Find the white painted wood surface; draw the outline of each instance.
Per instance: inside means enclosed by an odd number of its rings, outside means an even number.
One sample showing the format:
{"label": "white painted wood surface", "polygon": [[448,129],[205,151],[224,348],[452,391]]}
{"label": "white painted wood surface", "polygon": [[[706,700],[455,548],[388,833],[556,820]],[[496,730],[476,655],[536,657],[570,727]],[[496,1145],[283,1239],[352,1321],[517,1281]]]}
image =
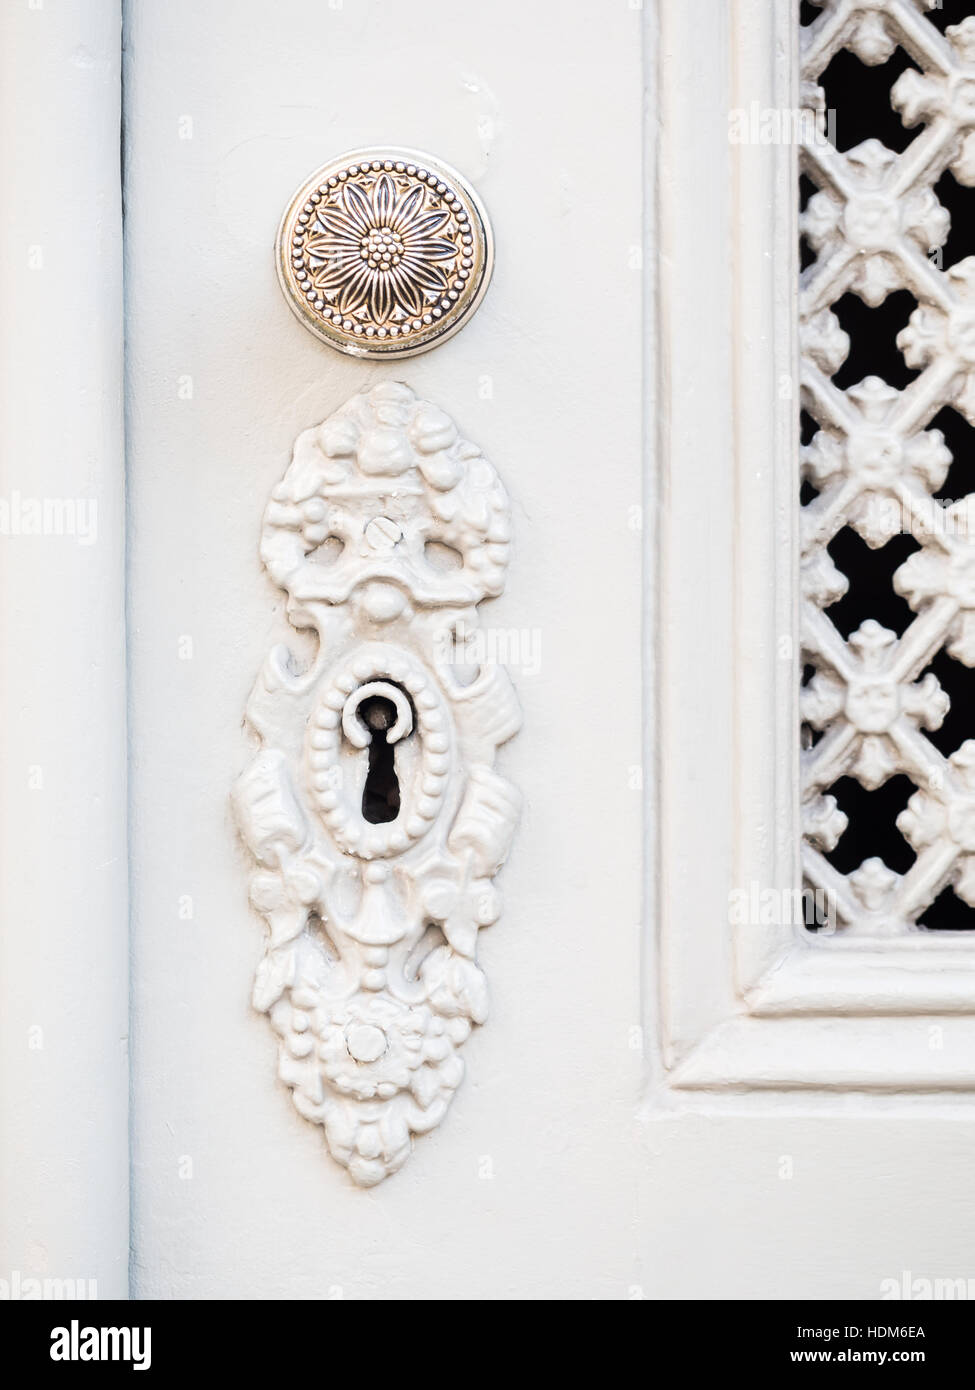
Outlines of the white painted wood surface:
{"label": "white painted wood surface", "polygon": [[[728,140],[728,107],[781,100],[793,3],[707,3],[708,25],[686,0],[604,7],[507,1],[462,18],[447,0],[235,3],[233,25],[222,0],[128,3],[126,23],[127,275],[133,1086],[131,1291],[135,1297],[402,1298],[879,1297],[886,1279],[970,1277],[972,1112],[949,1098],[970,1070],[965,982],[943,950],[926,983],[960,1027],[946,1029],[938,1092],[910,1100],[911,1062],[930,1055],[924,1021],[856,1016],[857,976],[791,959],[745,1018],[738,983],[765,961],[769,943],[731,942],[727,896],[744,874],[775,875],[791,857],[791,667],[772,673],[769,628],[790,627],[791,592],[768,581],[774,557],[788,574],[792,524],[770,479],[787,488],[788,430],[771,398],[789,295],[773,250],[793,261],[774,206],[783,168],[749,151],[736,166]],[[232,825],[227,789],[250,755],[239,714],[264,651],[287,631],[279,594],[262,574],[257,551],[264,498],[285,469],[294,437],[359,390],[392,377],[440,403],[492,459],[514,499],[515,541],[507,588],[483,619],[521,635],[529,662],[513,669],[526,724],[498,762],[527,798],[516,847],[499,877],[506,913],[480,944],[492,991],[492,1023],[465,1044],[468,1074],[443,1123],[404,1169],[370,1192],[356,1189],[273,1081],[275,1043],[248,1000],[263,926],[246,901],[247,858]],[[108,1045],[125,1032],[119,595],[119,438],[113,415],[54,415],[40,386],[21,411],[6,406],[4,468],[28,446],[63,464],[57,422],[70,420],[100,487],[98,566],[80,573],[71,546],[38,537],[34,553],[3,545],[5,618],[17,644],[49,677],[3,659],[8,765],[45,739],[71,777],[58,813],[21,797],[3,809],[23,873],[4,873],[4,1099],[19,1119],[3,1136],[5,1261],[14,1269],[98,1276],[103,1297],[124,1247],[124,1075]],[[271,253],[277,219],[294,186],[324,159],[358,145],[392,142],[430,149],[466,173],[486,202],[498,233],[496,279],[477,317],[450,343],[401,367],[345,361],[302,331],[279,295]],[[104,398],[115,339],[71,327],[39,340],[32,298],[3,340],[10,382],[54,381],[84,360]],[[77,1053],[44,1049],[39,1079],[19,1064],[50,971],[58,1006],[78,1022]],[[73,168],[95,183],[108,177],[108,101],[102,126],[74,122]],[[89,314],[118,302],[117,270],[100,282],[97,258],[70,289]],[[864,1092],[895,1065],[899,1083],[871,1103]],[[58,491],[81,496],[89,478],[65,472]],[[669,1068],[692,1057],[698,1070],[676,1088]],[[113,213],[103,247],[119,248]]]}
{"label": "white painted wood surface", "polygon": [[128,1263],[127,874],[125,835],[125,644],[123,584],[122,245],[119,169],[121,15],[119,5],[107,0],[79,0],[59,6],[6,5],[0,15],[0,166],[5,210],[0,271],[0,415],[0,709],[0,863],[0,1098],[0,1279],[95,1280],[100,1298],[125,1296]]}

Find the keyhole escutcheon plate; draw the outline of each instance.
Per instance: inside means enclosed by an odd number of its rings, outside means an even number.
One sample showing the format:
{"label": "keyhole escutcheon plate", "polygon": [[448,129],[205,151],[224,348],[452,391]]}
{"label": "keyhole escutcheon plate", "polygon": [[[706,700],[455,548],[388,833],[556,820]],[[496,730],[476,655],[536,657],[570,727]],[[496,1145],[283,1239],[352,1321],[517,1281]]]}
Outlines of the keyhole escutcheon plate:
{"label": "keyhole escutcheon plate", "polygon": [[508,496],[492,464],[441,409],[400,382],[383,379],[298,437],[290,466],[267,505],[260,552],[270,575],[288,594],[288,613],[295,626],[316,637],[315,656],[302,661],[286,647],[274,646],[251,695],[246,716],[261,745],[237,784],[235,800],[240,831],[252,854],[251,900],[268,921],[266,952],[258,967],[253,999],[279,1036],[279,1072],[303,1118],[322,1126],[329,1151],[359,1185],[374,1186],[403,1166],[415,1138],[438,1127],[464,1074],[463,1044],[487,1015],[487,980],[477,960],[477,938],[502,912],[495,877],[506,857],[518,817],[519,793],[494,766],[497,749],[520,727],[520,713],[512,682],[485,647],[472,674],[466,651],[486,634],[477,625],[478,605],[503,591],[510,544]]}

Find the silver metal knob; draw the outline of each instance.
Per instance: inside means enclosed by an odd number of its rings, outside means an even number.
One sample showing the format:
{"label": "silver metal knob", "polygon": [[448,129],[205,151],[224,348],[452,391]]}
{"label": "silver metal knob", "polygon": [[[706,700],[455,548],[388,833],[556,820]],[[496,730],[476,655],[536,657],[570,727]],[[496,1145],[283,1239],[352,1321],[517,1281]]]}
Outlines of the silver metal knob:
{"label": "silver metal knob", "polygon": [[277,241],[277,265],[281,286],[291,308],[310,332],[344,353],[367,358],[403,358],[427,351],[458,331],[474,313],[487,289],[493,266],[493,238],[487,214],[476,193],[457,171],[427,155],[405,149],[381,148],[350,152],[317,170],[298,190],[282,218]]}

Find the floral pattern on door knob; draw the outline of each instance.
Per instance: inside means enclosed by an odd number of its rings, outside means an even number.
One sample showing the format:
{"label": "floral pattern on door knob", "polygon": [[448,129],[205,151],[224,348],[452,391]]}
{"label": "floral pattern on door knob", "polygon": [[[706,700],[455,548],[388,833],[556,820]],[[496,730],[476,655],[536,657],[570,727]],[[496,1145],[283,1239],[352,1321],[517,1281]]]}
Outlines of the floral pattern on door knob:
{"label": "floral pattern on door knob", "polygon": [[385,382],[358,396],[297,440],[291,464],[267,506],[260,553],[273,579],[288,592],[290,621],[317,634],[318,653],[305,669],[286,646],[272,649],[248,703],[247,718],[261,745],[234,790],[240,832],[256,862],[250,897],[270,929],[254,989],[254,1006],[268,1015],[279,1038],[279,1073],[302,1116],[323,1126],[329,1150],[359,1185],[372,1186],[400,1167],[412,1151],[412,1137],[438,1126],[465,1071],[459,1048],[487,1014],[487,983],[475,957],[478,931],[498,919],[501,902],[493,880],[509,849],[521,803],[514,787],[493,769],[496,751],[521,725],[517,698],[504,668],[486,663],[473,673],[455,661],[455,634],[476,626],[478,602],[502,591],[510,541],[507,496],[494,468],[441,411],[400,383]]}

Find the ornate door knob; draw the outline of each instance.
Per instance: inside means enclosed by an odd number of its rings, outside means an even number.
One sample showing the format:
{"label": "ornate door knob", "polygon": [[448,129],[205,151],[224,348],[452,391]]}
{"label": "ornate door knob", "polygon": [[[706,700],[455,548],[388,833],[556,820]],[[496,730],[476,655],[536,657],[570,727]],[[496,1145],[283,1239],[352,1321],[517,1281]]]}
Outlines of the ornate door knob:
{"label": "ornate door knob", "polygon": [[277,241],[277,267],[282,288],[292,310],[311,332],[343,353],[369,358],[402,358],[426,351],[457,332],[479,306],[489,283],[493,264],[493,238],[486,211],[475,192],[458,172],[425,154],[402,149],[382,148],[351,152],[317,170],[298,190],[282,218]]}

